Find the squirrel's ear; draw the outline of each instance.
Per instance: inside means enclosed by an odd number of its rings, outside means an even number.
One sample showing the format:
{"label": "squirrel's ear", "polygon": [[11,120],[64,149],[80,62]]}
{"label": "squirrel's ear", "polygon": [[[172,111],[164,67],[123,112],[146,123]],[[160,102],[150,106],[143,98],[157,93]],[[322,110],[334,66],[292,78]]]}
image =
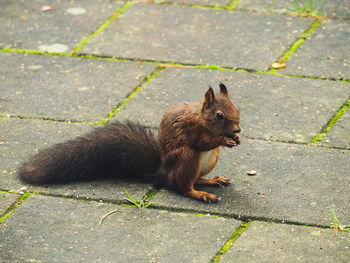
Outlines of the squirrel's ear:
{"label": "squirrel's ear", "polygon": [[215,97],[214,92],[212,88],[213,87],[209,87],[208,91],[205,94],[205,100],[204,105],[206,109],[207,107],[207,109],[213,106],[214,105]]}
{"label": "squirrel's ear", "polygon": [[226,86],[222,83],[220,83],[219,87],[220,85],[220,93],[225,96],[228,97],[228,92]]}

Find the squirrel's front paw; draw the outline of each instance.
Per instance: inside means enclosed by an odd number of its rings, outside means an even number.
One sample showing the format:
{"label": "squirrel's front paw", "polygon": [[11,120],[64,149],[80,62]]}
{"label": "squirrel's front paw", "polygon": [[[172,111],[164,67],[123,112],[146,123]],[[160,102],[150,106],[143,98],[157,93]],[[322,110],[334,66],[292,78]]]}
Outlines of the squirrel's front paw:
{"label": "squirrel's front paw", "polygon": [[240,145],[242,140],[241,137],[241,135],[237,133],[235,133],[233,139],[236,143],[238,145]]}
{"label": "squirrel's front paw", "polygon": [[231,148],[237,145],[236,141],[235,140],[228,137],[224,137],[223,140],[223,146],[230,148]]}

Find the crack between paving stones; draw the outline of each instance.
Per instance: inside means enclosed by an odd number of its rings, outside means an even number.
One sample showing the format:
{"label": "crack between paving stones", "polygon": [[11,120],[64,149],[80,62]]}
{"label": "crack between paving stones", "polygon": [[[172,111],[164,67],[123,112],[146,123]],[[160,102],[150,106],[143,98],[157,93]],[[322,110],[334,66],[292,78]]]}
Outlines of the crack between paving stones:
{"label": "crack between paving stones", "polygon": [[133,3],[128,1],[119,9],[109,18],[95,31],[90,35],[80,41],[74,49],[73,48],[72,55],[73,55],[80,51],[85,45],[101,32],[107,27],[122,14],[129,8],[133,5]]}
{"label": "crack between paving stones", "polygon": [[333,116],[326,124],[324,127],[322,127],[320,132],[310,141],[309,145],[314,146],[319,146],[318,144],[323,141],[323,140],[332,128],[338,121],[340,119],[350,106],[350,96],[347,100]]}
{"label": "crack between paving stones", "polygon": [[203,69],[235,72],[268,75],[297,78],[303,78],[321,80],[335,81],[340,82],[350,82],[350,79],[338,78],[331,77],[317,76],[296,75],[285,73],[280,73],[274,70],[266,71],[246,68],[230,67],[225,67],[214,65],[205,65],[186,63],[175,62],[165,61],[161,61],[146,59],[125,58],[109,56],[89,54],[82,53],[76,54],[59,53],[43,52],[35,50],[27,50],[11,49],[5,48],[0,50],[1,52],[18,53],[26,54],[43,55],[77,58],[91,59],[124,62],[131,62],[149,64],[155,64],[162,67],[169,68],[184,68]]}
{"label": "crack between paving stones", "polygon": [[80,53],[73,57],[80,57],[94,59],[102,59],[115,61],[128,62],[133,62],[150,64],[154,64],[168,68],[185,68],[214,70],[234,72],[247,73],[266,75],[270,75],[284,77],[299,78],[303,78],[321,80],[335,81],[344,82],[350,82],[350,79],[339,78],[319,76],[293,75],[295,74],[281,73],[274,70],[270,70],[266,71],[254,69],[247,68],[231,67],[220,66],[211,64],[209,65],[205,65],[189,63],[185,63],[168,61],[160,61],[148,59],[125,58],[121,57],[113,57],[105,55],[101,55]]}
{"label": "crack between paving stones", "polygon": [[[283,54],[280,58],[276,60],[279,63],[286,62],[298,49],[304,42],[304,41],[308,39],[311,35],[320,25],[323,21],[323,19],[316,19],[316,20],[312,22],[308,29],[301,33],[296,40]],[[272,73],[276,72],[280,69],[274,69],[270,66],[269,70],[268,71]]]}
{"label": "crack between paving stones", "polygon": [[[165,5],[180,6],[194,8],[205,9],[224,10],[228,10],[232,9],[226,6],[212,5],[190,4],[188,3],[182,3],[172,2],[164,1],[160,3],[156,3],[156,4],[157,5]],[[148,3],[146,3],[151,5],[155,3]]]}
{"label": "crack between paving stones", "polygon": [[249,226],[251,222],[250,221],[248,222],[243,222],[233,233],[230,237],[225,243],[220,250],[220,251],[217,252],[215,257],[213,257],[210,261],[210,263],[215,263],[219,262],[228,250],[237,240]]}
{"label": "crack between paving stones", "polygon": [[17,115],[0,115],[0,120],[3,119],[17,119],[30,120],[47,121],[52,122],[71,123],[79,124],[94,125],[101,125],[100,122],[96,121],[85,121],[73,120],[57,119],[42,117],[32,117]]}
{"label": "crack between paving stones", "polygon": [[[244,223],[249,223],[255,221],[281,224],[286,225],[290,225],[306,227],[312,227],[322,229],[330,229],[330,225],[310,224],[302,222],[278,219],[267,218],[259,216],[246,216],[240,215],[211,212],[199,210],[191,209],[169,207],[158,205],[154,205],[152,204],[146,208],[155,210],[159,211],[163,211],[202,216],[208,216],[212,217],[219,218],[233,219],[241,221]],[[19,197],[20,203],[13,208],[13,209],[0,219],[0,225],[11,214],[27,199],[32,195],[44,196],[61,198],[87,202],[94,203],[110,204],[128,207],[135,207],[134,205],[130,205],[128,201],[121,200],[107,199],[85,197],[79,196],[75,196],[71,194],[61,194],[34,192],[29,192],[29,191]],[[150,194],[152,199],[159,190],[153,188],[148,191],[142,201]],[[0,189],[1,192],[8,193],[8,191],[4,189]]]}
{"label": "crack between paving stones", "polygon": [[310,227],[322,228],[329,229],[329,225],[322,225],[318,223],[311,223],[301,222],[283,219],[273,218],[269,218],[261,216],[249,216],[237,214],[232,214],[216,212],[211,212],[203,210],[199,210],[187,208],[183,208],[169,207],[162,205],[153,204],[148,207],[156,210],[163,210],[171,212],[180,213],[184,213],[200,215],[205,215],[216,216],[222,218],[233,219],[245,222],[256,221],[271,223],[275,223],[287,225]]}
{"label": "crack between paving stones", "polygon": [[235,9],[240,2],[242,0],[232,0],[224,7],[226,7],[225,9],[231,10]]}
{"label": "crack between paving stones", "polygon": [[0,224],[1,224],[17,209],[28,197],[32,195],[32,193],[27,192],[21,195],[17,199],[5,212],[4,217],[3,215],[0,219]]}

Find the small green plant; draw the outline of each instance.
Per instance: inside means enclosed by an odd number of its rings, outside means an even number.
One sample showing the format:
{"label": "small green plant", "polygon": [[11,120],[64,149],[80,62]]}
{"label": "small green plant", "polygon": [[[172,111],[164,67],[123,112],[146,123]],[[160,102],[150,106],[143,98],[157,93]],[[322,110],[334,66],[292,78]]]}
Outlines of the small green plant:
{"label": "small green plant", "polygon": [[126,194],[128,195],[129,199],[124,199],[127,201],[138,208],[146,208],[152,204],[151,202],[148,202],[147,197],[143,198],[139,203],[130,195],[126,189],[124,189]]}
{"label": "small green plant", "polygon": [[272,0],[271,1],[270,5],[268,5],[264,4],[261,0],[259,0],[259,4],[265,8],[267,10],[272,13],[274,13],[275,9],[275,2],[276,1]]}
{"label": "small green plant", "polygon": [[[291,11],[296,13],[299,15],[315,15],[320,16],[322,15],[319,11],[322,6],[326,0],[305,0],[303,1],[295,0],[293,4],[285,4],[284,7]],[[271,0],[270,4],[266,4],[259,0],[260,5],[267,10],[272,13],[276,12],[275,11],[275,0]]]}
{"label": "small green plant", "polygon": [[336,214],[334,205],[332,204],[331,203],[332,207],[331,209],[332,221],[331,228],[332,228],[338,231],[345,231],[350,232],[350,225],[342,225],[339,221]]}
{"label": "small green plant", "polygon": [[323,4],[324,4],[325,0],[305,0],[303,4],[300,0],[295,0],[295,4],[291,5],[285,5],[286,8],[290,10],[299,14],[322,15],[319,12],[319,10]]}

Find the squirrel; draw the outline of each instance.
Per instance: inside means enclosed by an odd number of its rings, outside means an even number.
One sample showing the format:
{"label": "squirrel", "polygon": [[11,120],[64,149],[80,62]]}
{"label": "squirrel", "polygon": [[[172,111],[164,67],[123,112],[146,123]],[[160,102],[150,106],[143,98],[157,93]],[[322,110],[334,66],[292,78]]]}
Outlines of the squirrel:
{"label": "squirrel", "polygon": [[19,169],[18,175],[23,181],[33,184],[48,184],[87,180],[106,177],[122,177],[139,179],[145,182],[152,182],[158,186],[165,186],[176,189],[184,195],[192,198],[215,203],[221,200],[216,196],[208,192],[194,190],[194,185],[226,186],[230,184],[230,179],[219,176],[209,179],[203,177],[212,171],[218,160],[221,147],[232,147],[241,144],[239,110],[230,99],[225,85],[220,83],[220,92],[216,94],[210,86],[201,102],[191,103],[181,103],[170,106],[163,115],[156,138],[151,128],[130,121],[122,122],[116,121],[101,127],[96,128],[87,134],[65,142],[60,143],[40,151],[23,164]]}

